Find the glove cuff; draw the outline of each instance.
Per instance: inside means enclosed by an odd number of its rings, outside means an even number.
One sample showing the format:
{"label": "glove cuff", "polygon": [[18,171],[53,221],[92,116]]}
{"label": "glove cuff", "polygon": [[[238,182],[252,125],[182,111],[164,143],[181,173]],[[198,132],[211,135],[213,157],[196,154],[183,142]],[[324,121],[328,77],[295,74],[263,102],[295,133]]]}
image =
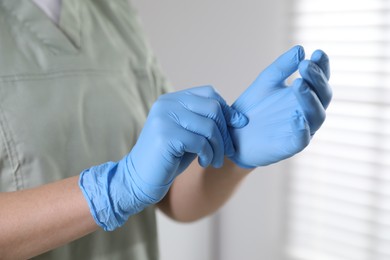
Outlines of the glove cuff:
{"label": "glove cuff", "polygon": [[147,207],[160,201],[167,192],[171,184],[160,186],[149,185],[143,181],[135,170],[130,157],[126,156],[120,162],[108,162],[101,165],[95,166],[85,170],[80,175],[79,182],[79,186],[89,206],[91,214],[97,224],[106,231],[112,231],[124,224],[130,216],[138,213]]}
{"label": "glove cuff", "polygon": [[85,170],[80,174],[79,185],[87,201],[92,215],[96,223],[106,231],[112,231],[124,224],[130,216],[139,212],[151,204],[139,198],[140,193],[138,188],[132,181],[127,169],[126,164],[123,160],[117,163],[108,162],[98,166],[94,166]]}

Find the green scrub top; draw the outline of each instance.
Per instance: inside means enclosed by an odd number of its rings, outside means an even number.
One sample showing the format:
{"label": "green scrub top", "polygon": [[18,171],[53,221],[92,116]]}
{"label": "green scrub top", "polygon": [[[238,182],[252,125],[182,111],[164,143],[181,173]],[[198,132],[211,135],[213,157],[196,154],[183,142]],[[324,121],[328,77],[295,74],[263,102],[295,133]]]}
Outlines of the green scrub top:
{"label": "green scrub top", "polygon": [[[126,0],[62,0],[61,20],[57,26],[37,7],[29,0],[0,0],[0,192],[13,191],[34,187],[79,174],[83,169],[109,161],[117,161],[130,151],[136,141],[151,106],[158,96],[170,90],[141,32],[136,13]],[[125,226],[112,232],[99,231],[36,258],[40,259],[158,259],[157,233],[154,208],[150,207],[139,214],[131,217]]]}

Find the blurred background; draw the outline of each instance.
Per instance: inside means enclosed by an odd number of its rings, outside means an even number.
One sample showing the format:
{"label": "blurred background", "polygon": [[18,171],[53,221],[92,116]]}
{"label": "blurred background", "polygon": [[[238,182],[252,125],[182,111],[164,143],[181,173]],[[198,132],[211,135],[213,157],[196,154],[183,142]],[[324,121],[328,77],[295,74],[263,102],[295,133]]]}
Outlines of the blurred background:
{"label": "blurred background", "polygon": [[212,260],[262,259],[271,260],[381,260],[390,259],[390,0],[271,0],[210,1],[166,0],[162,1],[132,0],[138,10],[148,37],[164,71],[177,90],[194,86],[212,84],[231,104],[257,75],[280,54],[295,44],[304,45],[308,58],[315,49],[321,48],[330,55],[332,73],[331,82],[334,92],[334,98],[328,110],[328,117],[322,129],[317,133],[310,146],[298,156],[273,166],[261,168],[252,173],[241,186],[233,198],[217,214],[192,224],[175,223],[158,214],[161,259]]}

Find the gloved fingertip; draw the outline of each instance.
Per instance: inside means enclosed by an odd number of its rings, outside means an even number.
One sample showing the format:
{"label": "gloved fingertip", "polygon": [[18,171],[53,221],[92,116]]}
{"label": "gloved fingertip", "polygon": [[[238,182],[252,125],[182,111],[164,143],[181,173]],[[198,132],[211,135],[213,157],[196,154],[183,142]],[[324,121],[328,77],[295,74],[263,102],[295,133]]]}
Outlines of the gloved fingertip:
{"label": "gloved fingertip", "polygon": [[234,156],[235,152],[235,149],[232,143],[230,144],[232,145],[228,145],[227,149],[225,151],[225,156],[230,157]]}
{"label": "gloved fingertip", "polygon": [[199,157],[198,161],[199,165],[204,168],[207,168],[208,166],[208,164],[204,163]]}
{"label": "gloved fingertip", "polygon": [[311,62],[312,61],[318,65],[321,68],[325,75],[328,80],[329,80],[330,76],[329,59],[328,55],[325,52],[321,50],[317,50],[312,54],[311,58]]}
{"label": "gloved fingertip", "polygon": [[249,123],[249,119],[242,113],[237,111],[234,111],[231,115],[231,116],[227,123],[228,123],[228,126],[235,128],[241,128],[245,126]]}
{"label": "gloved fingertip", "polygon": [[[303,47],[298,45],[291,48],[286,52],[281,55],[271,64],[262,72],[260,74],[257,78],[255,82],[260,82],[265,81],[273,84],[267,84],[270,86],[274,86],[285,81],[285,80],[295,72],[296,72],[300,63],[305,57],[305,53]],[[254,85],[262,86],[262,84],[256,84]]]}
{"label": "gloved fingertip", "polygon": [[329,62],[329,58],[328,55],[322,50],[318,49],[316,50],[315,50],[311,56],[311,59],[312,61],[317,63],[318,62]]}
{"label": "gloved fingertip", "polygon": [[221,168],[223,166],[223,162],[217,162],[213,164],[213,167],[216,168]]}
{"label": "gloved fingertip", "polygon": [[222,155],[215,155],[213,159],[210,163],[209,166],[211,165],[214,168],[221,168],[223,164],[224,158],[224,154],[220,154]]}
{"label": "gloved fingertip", "polygon": [[300,75],[304,78],[308,78],[309,77],[313,78],[314,75],[314,78],[318,77],[318,75],[322,74],[321,69],[317,64],[310,60],[303,60],[299,65],[299,71]]}
{"label": "gloved fingertip", "polygon": [[211,164],[211,158],[208,158],[203,156],[199,156],[198,158],[198,162],[201,167],[206,168]]}
{"label": "gloved fingertip", "polygon": [[293,85],[294,88],[297,88],[303,84],[304,80],[302,78],[298,78],[294,80]]}
{"label": "gloved fingertip", "polygon": [[297,44],[294,48],[296,49],[297,54],[297,58],[299,62],[303,60],[305,57],[305,51],[303,47],[304,46],[298,45]]}

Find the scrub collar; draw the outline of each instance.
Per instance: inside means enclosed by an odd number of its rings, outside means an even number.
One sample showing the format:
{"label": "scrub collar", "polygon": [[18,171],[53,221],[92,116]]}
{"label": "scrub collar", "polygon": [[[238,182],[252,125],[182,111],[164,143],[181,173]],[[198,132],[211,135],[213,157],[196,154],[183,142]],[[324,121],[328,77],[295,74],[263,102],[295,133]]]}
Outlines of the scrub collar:
{"label": "scrub collar", "polygon": [[52,21],[54,21],[57,25],[59,22],[60,14],[61,10],[62,0],[29,0],[31,1],[36,5],[42,9],[46,14],[46,15],[50,17]]}
{"label": "scrub collar", "polygon": [[82,1],[74,0],[62,0],[62,5],[60,19],[58,26],[37,6],[29,0],[0,0],[0,8],[6,9],[6,15],[8,15],[10,19],[16,22],[19,22],[25,31],[32,34],[45,45],[46,45],[53,54],[77,54],[81,46],[81,21],[80,17]]}

